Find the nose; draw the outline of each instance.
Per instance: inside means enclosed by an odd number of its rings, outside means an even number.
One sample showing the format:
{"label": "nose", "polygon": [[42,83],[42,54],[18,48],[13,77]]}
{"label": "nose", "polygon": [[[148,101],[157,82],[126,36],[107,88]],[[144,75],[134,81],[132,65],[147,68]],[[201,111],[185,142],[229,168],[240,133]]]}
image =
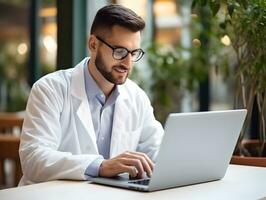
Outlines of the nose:
{"label": "nose", "polygon": [[132,65],[132,57],[131,53],[127,53],[129,54],[122,60],[122,64],[124,64],[124,65],[129,67],[130,69]]}

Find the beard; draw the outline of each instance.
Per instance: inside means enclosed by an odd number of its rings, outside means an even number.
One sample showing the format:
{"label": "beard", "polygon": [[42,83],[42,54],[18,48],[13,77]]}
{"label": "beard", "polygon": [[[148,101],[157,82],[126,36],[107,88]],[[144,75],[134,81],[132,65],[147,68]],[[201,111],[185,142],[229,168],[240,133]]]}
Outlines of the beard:
{"label": "beard", "polygon": [[[109,81],[111,83],[116,84],[114,85],[119,85],[123,84],[126,80],[129,74],[129,70],[123,65],[119,64],[117,65],[113,65],[109,72],[107,65],[104,62],[102,54],[98,50],[95,61],[95,65],[97,69],[105,79]],[[116,71],[116,69],[121,70],[126,70],[126,75],[125,73],[121,74],[118,74],[120,73]]]}

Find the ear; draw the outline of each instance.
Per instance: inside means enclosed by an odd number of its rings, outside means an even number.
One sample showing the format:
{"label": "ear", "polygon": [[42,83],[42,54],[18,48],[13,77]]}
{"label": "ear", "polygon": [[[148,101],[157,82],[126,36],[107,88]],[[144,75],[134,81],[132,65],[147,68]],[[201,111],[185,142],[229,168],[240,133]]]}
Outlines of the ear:
{"label": "ear", "polygon": [[91,52],[95,52],[97,49],[97,44],[98,40],[97,39],[94,35],[90,35],[88,41],[88,47]]}

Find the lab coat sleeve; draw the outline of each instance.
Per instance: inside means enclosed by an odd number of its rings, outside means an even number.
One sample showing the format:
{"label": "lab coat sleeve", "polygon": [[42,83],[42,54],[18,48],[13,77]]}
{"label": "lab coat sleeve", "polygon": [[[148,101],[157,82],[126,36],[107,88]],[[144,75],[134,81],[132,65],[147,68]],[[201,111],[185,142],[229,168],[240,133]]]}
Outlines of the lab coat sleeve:
{"label": "lab coat sleeve", "polygon": [[143,152],[147,154],[151,159],[155,163],[156,159],[159,149],[163,135],[164,131],[162,126],[161,123],[156,120],[153,111],[153,107],[152,107],[149,99],[145,93],[146,92],[142,92],[142,95],[139,95],[140,99],[141,107],[141,111],[138,113],[141,113],[141,117],[143,117],[142,122],[143,120],[142,128],[143,126],[142,130],[137,148],[137,151]]}
{"label": "lab coat sleeve", "polygon": [[28,101],[21,137],[20,150],[19,150],[22,168],[24,176],[29,180],[33,182],[40,182],[59,179],[69,179],[84,180],[85,176],[84,173],[89,164],[100,157],[99,155],[87,154],[74,155],[69,152],[60,152],[58,149],[62,135],[62,131],[60,127],[60,113],[62,113],[64,92],[60,84],[48,83],[52,80],[40,81],[35,84],[32,89]]}

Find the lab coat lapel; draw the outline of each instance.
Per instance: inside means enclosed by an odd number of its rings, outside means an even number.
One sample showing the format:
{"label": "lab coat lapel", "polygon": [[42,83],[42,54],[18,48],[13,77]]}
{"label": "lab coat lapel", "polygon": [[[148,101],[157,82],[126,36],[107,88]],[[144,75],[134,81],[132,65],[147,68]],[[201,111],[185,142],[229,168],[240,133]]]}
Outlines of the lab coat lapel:
{"label": "lab coat lapel", "polygon": [[112,158],[127,149],[127,144],[126,140],[129,139],[122,134],[126,133],[122,130],[125,130],[126,126],[125,122],[126,122],[129,115],[130,104],[128,101],[129,98],[127,93],[124,89],[124,88],[123,84],[119,86],[120,94],[115,104],[115,108],[113,121],[112,134],[110,148],[110,158]]}
{"label": "lab coat lapel", "polygon": [[85,89],[84,70],[84,65],[85,59],[79,63],[75,68],[72,75],[71,93],[74,98],[78,99],[79,103],[79,105],[77,105],[77,115],[78,117],[92,141],[93,146],[96,153],[97,152],[98,154],[98,150],[96,142],[96,138],[93,123],[90,109]]}

